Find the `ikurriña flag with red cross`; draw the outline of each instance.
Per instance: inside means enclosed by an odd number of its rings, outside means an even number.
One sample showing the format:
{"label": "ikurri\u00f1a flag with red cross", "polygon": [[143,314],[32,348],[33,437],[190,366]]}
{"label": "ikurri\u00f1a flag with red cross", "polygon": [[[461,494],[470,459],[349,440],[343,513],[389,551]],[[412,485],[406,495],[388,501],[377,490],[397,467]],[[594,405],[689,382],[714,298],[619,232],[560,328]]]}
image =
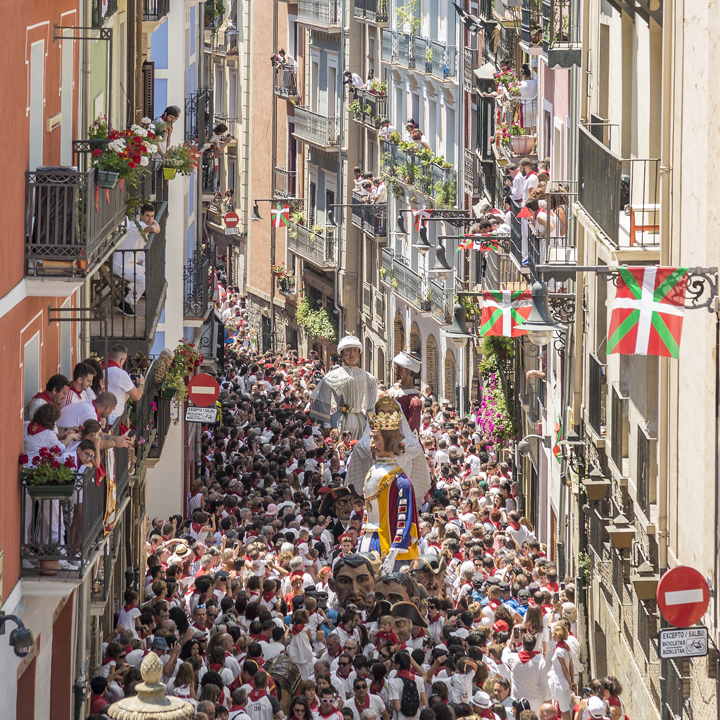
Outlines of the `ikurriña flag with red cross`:
{"label": "ikurri\u00f1a flag with red cross", "polygon": [[610,354],[649,355],[678,358],[683,319],[687,285],[688,268],[682,267],[639,266],[618,268],[617,293],[613,304],[606,351]]}

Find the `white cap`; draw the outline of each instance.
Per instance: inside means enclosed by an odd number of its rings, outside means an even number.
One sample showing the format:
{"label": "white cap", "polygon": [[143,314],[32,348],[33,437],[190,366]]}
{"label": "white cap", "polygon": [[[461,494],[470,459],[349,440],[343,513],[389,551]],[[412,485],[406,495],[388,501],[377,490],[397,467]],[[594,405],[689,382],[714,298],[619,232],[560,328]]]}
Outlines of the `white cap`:
{"label": "white cap", "polygon": [[491,706],[491,700],[489,694],[479,689],[473,696],[472,700],[472,704],[483,709],[489,709]]}
{"label": "white cap", "polygon": [[344,349],[353,348],[357,348],[362,351],[362,344],[359,338],[353,335],[347,335],[340,340],[337,347],[340,354]]}
{"label": "white cap", "polygon": [[416,373],[420,372],[421,366],[420,360],[406,351],[402,351],[394,357],[393,362],[399,366],[407,368]]}
{"label": "white cap", "polygon": [[587,707],[588,713],[591,718],[596,718],[600,719],[605,717],[605,701],[596,696],[591,696],[588,700]]}

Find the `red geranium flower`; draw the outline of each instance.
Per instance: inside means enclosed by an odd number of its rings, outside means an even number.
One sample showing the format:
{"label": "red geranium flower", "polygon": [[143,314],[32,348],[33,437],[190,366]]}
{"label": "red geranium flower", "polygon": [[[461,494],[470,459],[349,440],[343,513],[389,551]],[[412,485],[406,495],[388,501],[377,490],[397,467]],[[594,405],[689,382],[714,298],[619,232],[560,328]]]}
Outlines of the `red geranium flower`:
{"label": "red geranium flower", "polygon": [[64,465],[69,468],[75,468],[75,463],[72,457],[69,457],[65,460]]}
{"label": "red geranium flower", "polygon": [[100,148],[96,148],[92,151],[92,155],[95,157],[98,157],[102,155],[102,151]]}
{"label": "red geranium flower", "polygon": [[23,453],[19,455],[19,464],[23,465],[27,463],[28,463],[29,459],[27,455]]}
{"label": "red geranium flower", "polygon": [[60,463],[56,460],[53,460],[51,463],[51,467],[54,469],[56,469],[60,467]]}
{"label": "red geranium flower", "polygon": [[32,463],[34,466],[38,466],[41,462],[41,458],[39,456],[35,456],[32,461]]}

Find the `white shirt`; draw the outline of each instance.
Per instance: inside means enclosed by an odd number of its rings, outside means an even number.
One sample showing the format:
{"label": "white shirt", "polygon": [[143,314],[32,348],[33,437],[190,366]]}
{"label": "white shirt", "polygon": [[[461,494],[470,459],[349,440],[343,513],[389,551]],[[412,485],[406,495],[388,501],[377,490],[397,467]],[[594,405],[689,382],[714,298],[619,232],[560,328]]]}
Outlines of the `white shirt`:
{"label": "white shirt", "polygon": [[98,419],[98,415],[95,407],[93,403],[89,401],[87,402],[80,402],[65,406],[61,411],[61,415],[57,423],[58,427],[62,428],[77,427],[82,427],[85,421],[91,419]]}
{"label": "white shirt", "polygon": [[525,664],[520,661],[518,654],[511,652],[509,648],[504,648],[502,655],[503,663],[507,666],[510,672],[513,697],[527,699],[531,704],[542,703],[547,696],[545,662],[541,654],[536,655]]}
{"label": "white shirt", "polygon": [[54,431],[46,429],[34,435],[27,435],[28,426],[31,423],[27,422],[24,425],[24,445],[23,450],[24,454],[28,455],[30,462],[33,458],[38,453],[41,448],[50,448],[55,446],[59,447],[62,453],[66,452],[66,447],[58,438]]}
{"label": "white shirt", "polygon": [[522,196],[522,201],[524,205],[527,202],[530,190],[538,187],[538,183],[537,174],[533,172],[524,177],[523,191]]}
{"label": "white shirt", "polygon": [[[130,251],[145,250],[146,246],[146,242],[139,231],[137,226],[134,221],[128,217],[127,229],[125,237],[118,247],[117,251]],[[113,256],[113,264],[121,266],[128,263],[140,265],[145,265],[145,252],[116,252]],[[138,220],[138,223],[144,232],[148,226],[142,221]]]}
{"label": "white shirt", "polygon": [[135,385],[129,375],[124,369],[113,366],[107,369],[107,373],[108,391],[112,392],[117,399],[117,404],[108,420],[111,425],[117,418],[121,417],[124,411],[128,395],[128,391],[134,388]]}
{"label": "white shirt", "polygon": [[[416,683],[420,699],[420,703],[416,716],[406,716],[400,710],[394,711],[394,720],[410,720],[419,717],[422,707],[422,696],[425,691],[424,680],[416,675],[414,679]],[[396,700],[401,701],[404,683],[402,678],[396,676],[389,680],[389,690],[388,701],[391,703]]]}
{"label": "white shirt", "polygon": [[[369,709],[376,713],[377,718],[381,718],[382,714],[385,709],[385,704],[379,695],[368,694],[369,702]],[[354,696],[344,703],[344,708],[347,707],[353,712],[353,720],[361,720],[361,713],[364,708],[358,709]]]}

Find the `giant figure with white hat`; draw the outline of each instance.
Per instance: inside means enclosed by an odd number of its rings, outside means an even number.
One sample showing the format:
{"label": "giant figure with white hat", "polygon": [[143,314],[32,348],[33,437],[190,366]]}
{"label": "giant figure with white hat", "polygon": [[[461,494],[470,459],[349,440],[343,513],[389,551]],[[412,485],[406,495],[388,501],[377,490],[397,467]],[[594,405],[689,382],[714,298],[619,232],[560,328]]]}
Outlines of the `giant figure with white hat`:
{"label": "giant figure with white hat", "polygon": [[337,428],[341,433],[349,432],[354,440],[361,439],[367,425],[366,413],[369,408],[373,409],[377,398],[377,382],[375,377],[358,366],[362,345],[361,341],[354,335],[347,335],[338,342],[338,349],[343,363],[341,367],[331,371],[322,378],[314,392],[314,400],[309,413],[314,418],[323,423],[325,427]]}
{"label": "giant figure with white hat", "polygon": [[419,391],[414,385],[413,373],[420,373],[421,363],[419,359],[406,351],[402,351],[392,359],[396,368],[397,383],[388,391],[388,395],[398,401],[411,430],[419,436],[421,425],[423,405]]}

